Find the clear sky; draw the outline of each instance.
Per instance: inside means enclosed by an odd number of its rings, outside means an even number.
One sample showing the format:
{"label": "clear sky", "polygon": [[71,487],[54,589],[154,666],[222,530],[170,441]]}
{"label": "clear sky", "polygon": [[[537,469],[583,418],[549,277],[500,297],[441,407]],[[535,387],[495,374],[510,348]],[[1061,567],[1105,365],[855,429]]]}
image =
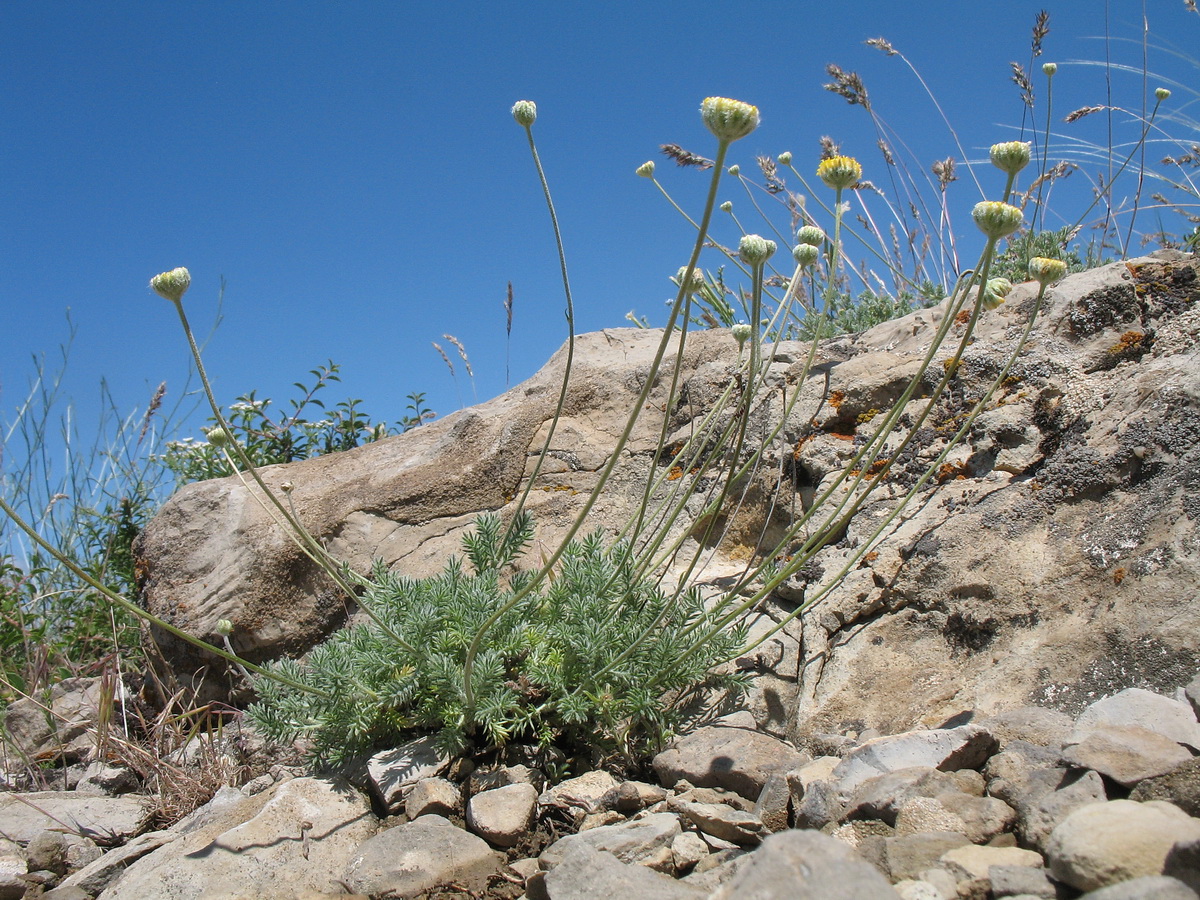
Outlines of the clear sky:
{"label": "clear sky", "polygon": [[[280,402],[309,369],[331,358],[344,368],[328,399],[356,396],[376,419],[399,420],[409,391],[424,391],[439,414],[506,388],[505,287],[514,284],[511,383],[535,373],[564,339],[563,300],[550,228],[524,136],[508,112],[518,98],[539,104],[535,132],[564,229],[580,332],[621,325],[631,308],[661,324],[669,277],[686,260],[693,234],[649,182],[633,174],[642,161],[657,158],[660,180],[696,213],[706,177],[663,160],[658,145],[671,141],[708,156],[714,148],[696,110],[709,94],[757,103],[763,125],[735,147],[730,161],[753,171],[755,155],[791,150],[802,172],[815,168],[821,134],[832,135],[878,182],[883,168],[866,115],[822,88],[828,62],[861,73],[879,113],[902,135],[922,166],[959,152],[921,86],[902,62],[862,43],[883,35],[923,73],[974,160],[985,158],[989,143],[1018,138],[1023,111],[1008,62],[1029,64],[1031,28],[1039,8],[1050,11],[1050,31],[1033,74],[1040,91],[1042,61],[1056,61],[1055,119],[1080,105],[1105,103],[1104,57],[1140,69],[1142,15],[1150,23],[1150,69],[1179,80],[1172,103],[1196,119],[1196,67],[1176,54],[1200,46],[1200,18],[1180,0],[952,2],[626,2],[434,3],[229,0],[70,2],[4,0],[0,15],[0,419],[8,420],[32,376],[31,353],[54,353],[67,334],[66,309],[79,327],[68,382],[84,417],[102,375],[127,407],[142,406],[160,380],[178,392],[185,372],[185,344],[169,305],[146,289],[150,275],[185,264],[194,278],[185,303],[199,331],[210,325],[224,278],[224,320],[208,348],[207,362],[223,403],[251,389]],[[463,341],[475,370],[475,392],[460,366],[457,386],[430,345],[448,332]],[[953,186],[961,236],[974,240],[968,210],[981,195],[965,177]],[[1144,89],[1139,75],[1114,72],[1114,100],[1136,107]],[[1003,176],[984,168],[985,188],[998,191]],[[1103,139],[1102,120],[1076,132]],[[746,197],[730,183],[720,199]]]}

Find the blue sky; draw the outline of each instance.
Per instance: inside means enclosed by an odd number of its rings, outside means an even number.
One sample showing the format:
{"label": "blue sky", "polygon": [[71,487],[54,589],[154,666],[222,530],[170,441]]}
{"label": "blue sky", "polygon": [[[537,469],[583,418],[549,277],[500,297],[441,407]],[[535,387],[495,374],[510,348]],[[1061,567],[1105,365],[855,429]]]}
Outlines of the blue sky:
{"label": "blue sky", "polygon": [[[1200,45],[1200,17],[1175,0],[1038,2],[678,3],[122,2],[6,2],[0,13],[0,421],[9,420],[33,373],[31,354],[54,354],[67,335],[66,308],[79,328],[67,381],[84,423],[102,376],[125,407],[142,406],[160,380],[177,393],[186,372],[185,344],[169,305],[145,288],[151,274],[185,264],[194,276],[186,307],[199,331],[210,325],[224,277],[224,319],[208,348],[207,363],[223,403],[250,389],[281,402],[312,367],[332,358],[344,369],[328,400],[354,396],[375,419],[399,420],[412,390],[441,414],[506,388],[505,287],[514,285],[511,384],[534,373],[564,339],[563,301],[553,240],[523,133],[508,114],[514,100],[533,99],[540,110],[535,130],[564,231],[580,332],[622,325],[631,308],[661,323],[671,275],[686,259],[693,235],[636,167],[653,157],[663,184],[696,212],[705,177],[662,160],[657,147],[669,141],[710,156],[714,147],[696,112],[705,95],[731,96],[760,106],[763,125],[735,147],[731,160],[752,171],[754,156],[790,150],[805,173],[816,167],[819,135],[830,134],[878,180],[883,168],[866,115],[822,88],[830,61],[861,74],[880,114],[901,134],[923,166],[959,152],[920,85],[900,61],[862,44],[883,35],[922,72],[976,161],[993,141],[1016,139],[1023,112],[1008,62],[1029,63],[1030,30],[1039,8],[1051,14],[1043,61],[1057,61],[1055,119],[1080,105],[1105,103],[1104,69],[1081,61],[1112,60],[1140,68],[1142,12],[1151,30],[1150,68],[1194,86],[1197,69],[1171,52]],[[457,386],[430,345],[448,332],[464,342],[475,372],[474,391],[460,365]],[[966,177],[953,186],[960,236],[974,241],[968,210],[981,197]],[[1141,77],[1117,71],[1111,84],[1118,103],[1140,104]],[[1177,88],[1173,103],[1196,119],[1195,94]],[[1076,132],[1103,139],[1103,116]],[[1003,177],[984,168],[985,189],[998,190]],[[730,183],[720,199],[745,197]]]}

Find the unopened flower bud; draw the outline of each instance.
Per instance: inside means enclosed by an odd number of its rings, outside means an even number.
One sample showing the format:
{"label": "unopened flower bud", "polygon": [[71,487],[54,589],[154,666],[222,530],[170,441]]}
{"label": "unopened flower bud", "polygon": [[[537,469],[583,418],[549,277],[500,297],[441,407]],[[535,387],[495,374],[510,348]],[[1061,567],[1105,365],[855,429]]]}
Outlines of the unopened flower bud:
{"label": "unopened flower bud", "polygon": [[534,124],[537,114],[536,104],[532,101],[522,100],[513,105],[511,112],[517,123],[524,127],[528,128]]}
{"label": "unopened flower bud", "polygon": [[154,291],[164,298],[176,303],[180,302],[183,295],[188,289],[190,285],[190,273],[186,267],[178,267],[167,272],[160,273],[151,279],[150,286]]}
{"label": "unopened flower bud", "polygon": [[1028,266],[1028,275],[1044,287],[1066,276],[1067,264],[1061,260],[1042,257],[1035,257],[1030,259]]}
{"label": "unopened flower bud", "polygon": [[740,166],[735,164],[727,168],[728,174],[732,177],[738,177],[740,174]]}
{"label": "unopened flower bud", "polygon": [[817,170],[818,177],[828,186],[835,189],[850,188],[860,180],[862,175],[862,168],[860,163],[852,157],[840,156],[835,156],[820,163]]}
{"label": "unopened flower bud", "polygon": [[[705,285],[705,279],[703,274],[697,269],[693,268],[691,280],[687,287],[689,293],[695,293],[701,290]],[[685,276],[687,272],[687,267],[680,267],[676,274],[675,279],[676,284],[683,286]]]}
{"label": "unopened flower bud", "polygon": [[732,335],[737,342],[740,350],[744,347],[745,342],[751,337],[752,332],[752,328],[749,324],[743,323],[739,323],[732,326]]}
{"label": "unopened flower bud", "polygon": [[731,213],[732,211],[733,205],[731,201],[725,201],[720,204],[720,210],[727,213]]}
{"label": "unopened flower bud", "polygon": [[776,243],[755,234],[750,234],[742,237],[739,243],[738,253],[741,260],[751,267],[758,267],[763,265],[777,249]]}
{"label": "unopened flower bud", "polygon": [[646,178],[652,178],[655,171],[655,161],[647,161],[636,169],[636,175]]}
{"label": "unopened flower bud", "polygon": [[802,243],[795,246],[792,251],[794,260],[802,267],[808,267],[814,265],[818,259],[820,251],[817,246],[810,244]]}
{"label": "unopened flower bud", "polygon": [[982,232],[990,238],[998,239],[1013,233],[1022,225],[1023,215],[1019,209],[1008,204],[996,201],[982,201],[973,208],[972,215],[976,224]]}
{"label": "unopened flower bud", "polygon": [[208,442],[215,447],[219,448],[225,446],[228,442],[227,436],[223,428],[219,425],[207,430],[205,434]]}
{"label": "unopened flower bud", "polygon": [[1051,62],[1047,62],[1042,65],[1042,71],[1047,77],[1051,77],[1056,74],[1058,67],[1056,63]]}
{"label": "unopened flower bud", "polygon": [[792,161],[792,154],[789,150],[779,154],[777,158],[779,164],[786,166],[790,165]]}
{"label": "unopened flower bud", "polygon": [[1160,87],[1155,89],[1155,99],[1160,102],[1167,100],[1171,96],[1171,92],[1168,88]]}
{"label": "unopened flower bud", "polygon": [[987,280],[981,299],[984,308],[990,310],[997,308],[1003,302],[1005,297],[1013,290],[1012,282],[1005,278],[999,277]]}
{"label": "unopened flower bud", "polygon": [[219,635],[227,637],[234,631],[234,626],[231,620],[227,619],[220,619],[216,624],[216,630]]}
{"label": "unopened flower bud", "polygon": [[732,142],[746,136],[758,126],[760,119],[757,107],[740,101],[718,97],[709,97],[704,100],[700,110],[704,124],[721,142]]}
{"label": "unopened flower bud", "polygon": [[286,494],[290,494],[294,489],[294,484],[289,481],[285,481],[280,485],[280,489]]}
{"label": "unopened flower bud", "polygon": [[990,158],[993,165],[1010,175],[1014,175],[1018,173],[1029,163],[1031,155],[1031,146],[1030,142],[1012,141],[994,144],[990,149]]}
{"label": "unopened flower bud", "polygon": [[826,234],[822,229],[814,225],[805,225],[797,230],[797,241],[801,244],[809,244],[818,247],[823,244],[826,239]]}

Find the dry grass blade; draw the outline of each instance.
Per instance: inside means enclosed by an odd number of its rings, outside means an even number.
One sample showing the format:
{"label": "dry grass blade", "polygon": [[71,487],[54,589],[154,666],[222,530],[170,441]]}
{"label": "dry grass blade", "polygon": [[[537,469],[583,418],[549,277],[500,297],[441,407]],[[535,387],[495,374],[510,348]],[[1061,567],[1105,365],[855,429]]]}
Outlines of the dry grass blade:
{"label": "dry grass blade", "polygon": [[431,342],[432,345],[441,357],[449,369],[452,376],[456,373],[452,362],[442,347],[436,342]]}
{"label": "dry grass blade", "polygon": [[1032,108],[1034,104],[1034,94],[1032,84],[1027,75],[1023,66],[1018,62],[1010,62],[1012,73],[1011,80],[1021,89],[1021,100],[1028,107]]}
{"label": "dry grass blade", "polygon": [[826,67],[826,72],[833,80],[823,86],[825,90],[832,92],[846,100],[851,105],[860,105],[869,110],[870,106],[869,96],[863,82],[858,74],[854,72],[847,72],[837,65],[830,62]]}
{"label": "dry grass blade", "polygon": [[659,147],[663,154],[672,159],[681,167],[695,167],[702,170],[712,168],[713,160],[694,154],[675,144],[663,144]]}
{"label": "dry grass blade", "polygon": [[1108,107],[1101,105],[1094,105],[1079,108],[1070,113],[1064,118],[1064,122],[1071,123],[1090,115],[1104,110]]}

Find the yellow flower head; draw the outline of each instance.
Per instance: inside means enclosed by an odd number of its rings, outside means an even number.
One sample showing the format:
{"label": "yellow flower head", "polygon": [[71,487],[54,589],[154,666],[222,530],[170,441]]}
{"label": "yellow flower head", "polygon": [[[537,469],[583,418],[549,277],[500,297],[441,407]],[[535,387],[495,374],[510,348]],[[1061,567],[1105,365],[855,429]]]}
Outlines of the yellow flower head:
{"label": "yellow flower head", "polygon": [[709,97],[704,100],[700,110],[705,126],[722,142],[733,142],[749,134],[758,126],[760,119],[758,108],[754,106],[740,101],[718,97]]}
{"label": "yellow flower head", "polygon": [[1015,232],[1022,225],[1023,217],[1021,210],[1008,204],[996,201],[982,201],[975,206],[972,212],[973,219],[982,232],[990,238],[999,239]]}
{"label": "yellow flower head", "polygon": [[190,285],[190,273],[186,267],[178,267],[170,271],[161,273],[153,277],[150,282],[150,287],[162,297],[176,303],[180,302],[183,295],[188,289]]}
{"label": "yellow flower head", "polygon": [[1067,267],[1066,263],[1061,260],[1041,257],[1034,257],[1029,260],[1028,271],[1030,278],[1045,286],[1061,279],[1066,275]]}
{"label": "yellow flower head", "polygon": [[855,158],[843,156],[835,156],[820,163],[817,170],[818,177],[828,186],[835,189],[842,189],[852,187],[862,178],[862,167]]}

